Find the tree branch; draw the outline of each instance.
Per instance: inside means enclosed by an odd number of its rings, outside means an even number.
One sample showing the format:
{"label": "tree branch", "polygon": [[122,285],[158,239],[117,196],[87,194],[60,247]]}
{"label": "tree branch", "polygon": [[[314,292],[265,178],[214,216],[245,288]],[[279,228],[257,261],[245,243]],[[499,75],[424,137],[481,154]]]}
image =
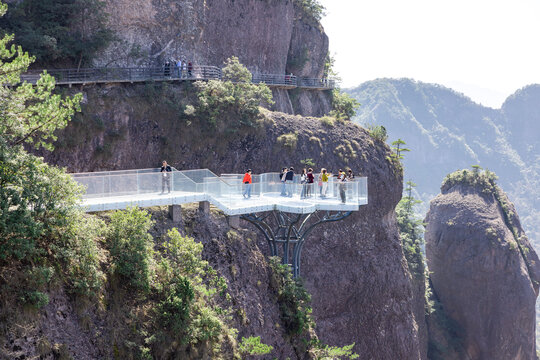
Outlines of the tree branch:
{"label": "tree branch", "polygon": [[14,145],[18,145],[25,141],[29,138],[37,131],[46,125],[49,124],[57,118],[58,118],[58,114],[47,121],[43,123],[29,132],[29,133],[20,139],[15,142]]}

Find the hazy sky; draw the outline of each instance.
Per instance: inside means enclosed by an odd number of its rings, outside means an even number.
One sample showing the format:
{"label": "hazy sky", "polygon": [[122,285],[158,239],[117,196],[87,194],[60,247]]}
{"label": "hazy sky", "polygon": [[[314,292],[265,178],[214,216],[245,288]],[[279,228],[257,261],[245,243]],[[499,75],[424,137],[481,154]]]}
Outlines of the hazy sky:
{"label": "hazy sky", "polygon": [[319,0],[328,10],[322,22],[330,41],[330,50],[336,59],[336,68],[343,80],[343,87],[350,87],[380,77],[406,77],[425,82],[438,83],[454,89],[487,106],[499,108],[506,97],[525,85],[540,82],[540,0],[534,0],[372,0]]}

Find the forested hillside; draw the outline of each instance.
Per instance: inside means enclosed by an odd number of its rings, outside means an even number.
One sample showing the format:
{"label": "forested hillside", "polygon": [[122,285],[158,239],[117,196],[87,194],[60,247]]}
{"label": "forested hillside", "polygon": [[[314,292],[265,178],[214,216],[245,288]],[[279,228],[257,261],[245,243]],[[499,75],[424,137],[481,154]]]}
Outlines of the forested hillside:
{"label": "forested hillside", "polygon": [[[538,137],[540,130],[540,85],[531,85],[519,90],[508,98],[500,109],[488,108],[475,103],[469,98],[448,88],[438,85],[419,82],[409,79],[376,79],[346,91],[361,103],[355,121],[369,127],[384,125],[388,135],[388,143],[401,139],[406,142],[405,147],[412,151],[403,153],[405,171],[404,180],[411,180],[417,184],[418,197],[424,202],[418,208],[422,214],[426,213],[429,202],[440,191],[441,181],[448,173],[475,165],[494,171],[499,176],[498,183],[514,204],[519,215],[524,229],[536,250],[540,249],[540,144]],[[537,303],[537,328],[539,322]]]}
{"label": "forested hillside", "polygon": [[407,79],[378,79],[363,84],[347,91],[362,104],[357,113],[356,121],[367,126],[382,125],[387,129],[389,143],[401,137],[411,151],[404,154],[405,178],[418,184],[417,189],[422,200],[427,201],[438,193],[441,179],[447,174],[457,169],[478,165],[494,171],[499,177],[499,184],[515,203],[526,231],[536,247],[540,249],[540,224],[538,220],[540,213],[540,142],[537,135],[540,131],[540,85],[531,85],[518,91],[507,99],[501,109],[491,109],[475,103],[464,95],[439,85],[422,83]]}

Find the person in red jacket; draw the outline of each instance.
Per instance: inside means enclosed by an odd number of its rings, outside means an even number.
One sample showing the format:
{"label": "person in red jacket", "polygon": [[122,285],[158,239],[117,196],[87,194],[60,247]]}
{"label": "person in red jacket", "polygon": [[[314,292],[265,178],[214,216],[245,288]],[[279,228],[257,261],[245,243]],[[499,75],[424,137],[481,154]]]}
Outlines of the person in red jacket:
{"label": "person in red jacket", "polygon": [[245,174],[242,182],[245,186],[244,192],[243,193],[243,197],[249,199],[251,196],[251,188],[252,184],[251,169],[248,169]]}

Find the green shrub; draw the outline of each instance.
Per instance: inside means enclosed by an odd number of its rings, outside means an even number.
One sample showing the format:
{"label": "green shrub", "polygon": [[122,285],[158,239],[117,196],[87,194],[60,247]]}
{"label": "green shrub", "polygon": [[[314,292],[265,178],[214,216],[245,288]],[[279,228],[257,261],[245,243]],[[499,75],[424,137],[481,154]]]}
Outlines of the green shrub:
{"label": "green shrub", "polygon": [[311,158],[307,158],[305,159],[300,161],[301,164],[307,167],[311,167],[311,168],[315,167],[315,163],[313,159]]}
{"label": "green shrub", "polygon": [[112,271],[127,281],[128,286],[138,290],[148,291],[150,286],[151,271],[152,269],[151,265],[153,257],[153,238],[148,232],[153,224],[149,212],[133,207],[123,211],[116,211],[112,214],[107,235],[113,267]]}
{"label": "green shrub", "polygon": [[70,215],[77,204],[81,189],[64,170],[49,166],[42,159],[29,154],[17,146],[9,146],[0,136],[0,185],[0,240],[0,261],[21,260],[28,260],[45,254],[52,250],[55,254],[57,249],[50,249],[55,243],[50,241],[51,238],[58,238],[61,229],[70,223]]}
{"label": "green shrub", "polygon": [[334,89],[332,93],[332,110],[329,114],[339,120],[350,120],[356,113],[357,109],[360,105],[356,99],[352,98],[349,94],[342,92],[338,89]]}
{"label": "green shrub", "polygon": [[206,82],[198,81],[196,83],[198,103],[196,107],[196,112],[199,118],[206,119],[208,125],[211,130],[225,130],[229,132],[234,132],[243,127],[256,127],[261,114],[259,107],[261,105],[272,105],[273,103],[271,90],[264,84],[251,84],[251,73],[240,63],[236,57],[232,57],[226,61],[223,71],[223,81],[217,80],[211,80]]}
{"label": "green shrub", "polygon": [[247,338],[242,337],[241,342],[239,345],[239,349],[242,355],[265,355],[270,353],[273,349],[273,347],[265,344],[261,342],[261,340],[259,336],[255,337],[251,337]]}
{"label": "green shrub", "polygon": [[37,309],[39,309],[45,306],[49,303],[49,295],[40,291],[29,291],[25,293],[25,294],[21,299],[23,303],[25,303],[34,307]]}
{"label": "green shrub", "polygon": [[167,235],[170,241],[163,243],[166,255],[182,274],[189,276],[199,276],[205,272],[208,264],[202,257],[203,244],[196,242],[192,237],[185,237],[180,234],[176,228],[169,230]]}
{"label": "green shrub", "polygon": [[335,123],[335,118],[334,118],[330,116],[324,116],[320,118],[321,124],[327,127],[333,127]]}
{"label": "green shrub", "polygon": [[470,186],[477,187],[482,192],[488,194],[492,194],[497,191],[496,182],[497,176],[493,172],[486,170],[482,172],[478,166],[474,166],[472,171],[466,169],[454,172],[446,176],[441,187],[441,191],[445,191],[458,184],[466,184]]}
{"label": "green shrub", "polygon": [[288,134],[283,134],[277,137],[277,143],[284,147],[289,148],[287,149],[292,150],[296,149],[298,138],[297,134],[293,133],[286,133]]}
{"label": "green shrub", "polygon": [[222,70],[222,80],[231,82],[240,83],[251,83],[252,79],[252,75],[250,71],[243,65],[239,61],[238,57],[232,56],[234,57],[229,58],[225,61],[224,66]]}
{"label": "green shrub", "polygon": [[52,279],[55,273],[54,268],[47,266],[37,266],[33,268],[28,272],[28,279],[27,281],[32,288],[37,289],[35,288],[41,289],[48,284]]}
{"label": "green shrub", "polygon": [[387,140],[387,132],[384,126],[380,125],[369,124],[368,126],[367,124],[367,129],[369,134],[373,139],[377,141],[384,142]]}
{"label": "green shrub", "polygon": [[286,332],[290,335],[298,335],[307,330],[312,322],[311,317],[311,306],[310,308],[311,297],[304,287],[300,278],[293,278],[292,273],[288,266],[281,264],[279,258],[274,257],[270,259],[270,265],[272,269],[272,282],[278,294],[278,300],[280,309],[281,317],[285,325]]}
{"label": "green shrub", "polygon": [[192,322],[191,331],[191,342],[194,343],[208,341],[219,342],[219,337],[224,327],[224,325],[217,312],[209,306],[204,305],[200,305],[197,310]]}
{"label": "green shrub", "polygon": [[317,0],[294,0],[293,3],[297,9],[298,9],[308,22],[313,23],[311,24],[317,23],[321,20],[325,13],[324,11],[325,9],[323,5]]}
{"label": "green shrub", "polygon": [[38,309],[48,304],[49,298],[45,291],[47,291],[47,286],[54,276],[54,270],[52,267],[44,266],[34,266],[27,270],[22,284],[15,290],[19,292],[22,303],[32,306]]}
{"label": "green shrub", "polygon": [[157,311],[160,319],[165,328],[169,329],[176,333],[183,332],[185,331],[187,326],[186,324],[189,319],[191,307],[195,296],[194,289],[190,281],[186,278],[182,276],[175,276],[163,289],[163,300],[160,301],[157,307]]}
{"label": "green shrub", "polygon": [[67,229],[65,234],[66,240],[70,245],[64,256],[67,268],[68,278],[67,276],[68,285],[72,292],[82,295],[90,296],[96,294],[103,285],[104,275],[101,269],[100,264],[101,251],[97,243],[102,239],[105,233],[106,229],[104,222],[96,217],[79,214],[74,215],[74,220],[71,226]]}
{"label": "green shrub", "polygon": [[353,352],[352,349],[354,347],[355,343],[341,347],[333,346],[329,346],[324,344],[319,341],[314,341],[311,345],[311,351],[315,358],[319,360],[349,359],[355,359],[359,358],[359,355]]}
{"label": "green shrub", "polygon": [[219,352],[222,334],[235,332],[226,326],[224,319],[225,313],[221,308],[214,304],[216,293],[224,297],[227,286],[225,280],[217,275],[216,271],[209,266],[207,261],[202,259],[203,245],[192,238],[182,236],[177,229],[171,229],[167,234],[168,240],[162,244],[165,251],[158,263],[156,287],[159,304],[156,308],[156,314],[162,328],[178,337],[182,342],[194,344],[208,342],[215,353]]}

